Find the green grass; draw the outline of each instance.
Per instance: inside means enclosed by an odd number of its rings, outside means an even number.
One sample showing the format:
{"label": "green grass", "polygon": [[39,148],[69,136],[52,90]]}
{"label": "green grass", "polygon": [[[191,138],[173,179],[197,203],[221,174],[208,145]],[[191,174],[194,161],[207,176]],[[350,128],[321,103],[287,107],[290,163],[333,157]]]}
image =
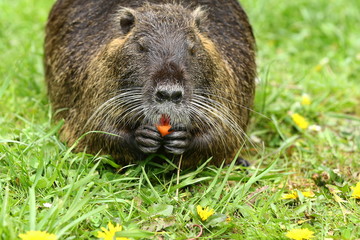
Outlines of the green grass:
{"label": "green grass", "polygon": [[[295,228],[307,228],[314,232],[316,239],[356,239],[360,237],[360,202],[351,197],[351,187],[360,181],[360,42],[359,34],[360,2],[356,0],[318,1],[309,0],[289,1],[274,0],[242,1],[249,15],[257,38],[259,83],[256,96],[255,111],[248,134],[258,142],[258,151],[247,150],[243,152],[253,164],[246,172],[235,166],[219,168],[204,165],[195,170],[181,172],[179,177],[171,164],[157,165],[149,160],[134,166],[128,166],[117,172],[111,159],[107,157],[73,153],[57,139],[57,131],[61,125],[52,124],[49,104],[46,95],[42,64],[44,24],[53,1],[41,0],[0,0],[0,214],[0,239],[18,239],[19,234],[31,230],[41,230],[56,234],[59,239],[96,239],[96,233],[109,222],[121,224],[125,228],[122,232],[135,239],[186,239],[195,237],[199,231],[195,224],[201,225],[204,231],[201,239],[287,239],[284,233]],[[300,130],[291,119],[290,113],[298,113],[305,117],[311,125],[321,125],[321,131]],[[298,200],[281,200],[281,195],[292,190],[315,192],[313,199],[300,196]],[[206,221],[201,221],[195,209],[198,204],[214,208],[215,214]],[[300,105],[301,96],[305,93],[313,99],[309,106]],[[52,203],[51,207],[46,207],[43,203]]]}

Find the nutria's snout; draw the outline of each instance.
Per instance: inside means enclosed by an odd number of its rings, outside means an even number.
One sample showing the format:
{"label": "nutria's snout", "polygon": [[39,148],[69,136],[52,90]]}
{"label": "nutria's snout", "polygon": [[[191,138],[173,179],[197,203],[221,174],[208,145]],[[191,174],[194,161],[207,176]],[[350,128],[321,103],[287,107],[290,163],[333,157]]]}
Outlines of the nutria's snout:
{"label": "nutria's snout", "polygon": [[182,102],[184,94],[184,90],[181,86],[177,85],[160,85],[155,89],[154,96],[156,102],[161,104],[162,103],[171,103],[178,104]]}
{"label": "nutria's snout", "polygon": [[155,119],[151,122],[157,121],[160,116],[167,116],[173,126],[184,125],[189,125],[190,121],[188,109],[188,104],[189,100],[187,99],[189,94],[186,94],[184,87],[178,84],[166,83],[162,83],[155,87],[152,95],[152,99],[150,102],[148,110],[145,115],[149,116],[144,119]]}

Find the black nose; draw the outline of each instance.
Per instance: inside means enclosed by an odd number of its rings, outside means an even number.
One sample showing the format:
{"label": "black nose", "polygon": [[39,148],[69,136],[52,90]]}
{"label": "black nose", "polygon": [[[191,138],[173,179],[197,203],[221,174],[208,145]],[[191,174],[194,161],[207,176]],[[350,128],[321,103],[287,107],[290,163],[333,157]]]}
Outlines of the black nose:
{"label": "black nose", "polygon": [[157,102],[162,103],[167,101],[175,103],[180,103],[183,98],[183,90],[177,87],[158,87],[158,88],[155,93],[155,98]]}

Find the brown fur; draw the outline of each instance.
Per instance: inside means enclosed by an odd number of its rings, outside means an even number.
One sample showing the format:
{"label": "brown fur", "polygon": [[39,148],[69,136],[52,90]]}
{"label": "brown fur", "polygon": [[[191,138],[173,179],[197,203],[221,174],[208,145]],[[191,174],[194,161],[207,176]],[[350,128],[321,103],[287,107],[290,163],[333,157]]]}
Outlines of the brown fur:
{"label": "brown fur", "polygon": [[[183,162],[185,167],[195,166],[200,161],[213,156],[212,164],[219,165],[224,161],[230,162],[245,142],[245,132],[254,95],[255,61],[254,47],[255,43],[250,25],[244,12],[236,0],[218,1],[181,1],[181,4],[169,4],[170,1],[152,0],[145,4],[143,1],[58,0],[51,11],[46,29],[45,52],[46,82],[56,121],[64,118],[65,123],[61,131],[61,139],[72,146],[83,134],[89,133],[77,143],[76,151],[85,150],[95,154],[99,152],[112,155],[120,163],[124,164],[140,160],[149,155],[140,147],[141,137],[156,134],[143,128],[147,126],[153,127],[162,114],[170,115],[172,127],[178,128],[180,144],[177,139],[159,140],[160,147],[156,152],[173,158],[172,152],[166,149],[166,145],[176,144],[177,154],[183,154]],[[168,89],[180,89],[183,93],[180,104],[166,103],[157,103],[153,93],[164,87]],[[149,39],[145,48],[140,39]],[[103,131],[111,134],[97,133],[88,131]],[[148,33],[149,37],[142,37],[142,33]],[[179,146],[183,144],[187,145],[183,149]],[[162,37],[156,39],[157,34]],[[136,105],[140,101],[140,106]]]}

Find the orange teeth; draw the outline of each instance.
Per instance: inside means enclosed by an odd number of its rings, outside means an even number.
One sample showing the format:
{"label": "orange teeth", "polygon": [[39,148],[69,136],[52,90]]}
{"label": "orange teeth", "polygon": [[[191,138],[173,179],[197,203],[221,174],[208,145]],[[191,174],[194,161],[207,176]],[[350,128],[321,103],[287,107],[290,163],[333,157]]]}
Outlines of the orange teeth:
{"label": "orange teeth", "polygon": [[156,126],[162,137],[163,137],[171,133],[172,131],[169,132],[169,131],[171,128],[170,122],[170,118],[167,116],[163,114],[160,119],[160,124]]}

